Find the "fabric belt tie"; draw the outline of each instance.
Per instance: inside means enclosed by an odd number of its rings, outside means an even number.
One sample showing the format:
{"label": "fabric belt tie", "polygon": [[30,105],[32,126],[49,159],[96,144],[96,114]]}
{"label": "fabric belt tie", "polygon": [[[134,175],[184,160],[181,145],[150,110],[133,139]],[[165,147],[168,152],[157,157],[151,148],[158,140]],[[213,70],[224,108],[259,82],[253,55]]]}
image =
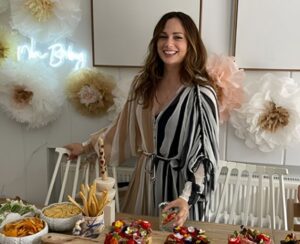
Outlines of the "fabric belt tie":
{"label": "fabric belt tie", "polygon": [[[179,157],[177,156],[169,158],[158,155],[154,153],[150,153],[142,150],[140,152],[144,155],[150,159],[150,163],[148,165],[146,162],[145,167],[145,171],[150,175],[150,179],[152,183],[154,183],[156,179],[156,174],[155,176],[156,168],[156,164],[158,161],[159,160],[165,161],[166,162],[173,161],[173,162],[179,159]],[[172,165],[171,163],[171,167],[174,168],[178,167],[178,165]]]}

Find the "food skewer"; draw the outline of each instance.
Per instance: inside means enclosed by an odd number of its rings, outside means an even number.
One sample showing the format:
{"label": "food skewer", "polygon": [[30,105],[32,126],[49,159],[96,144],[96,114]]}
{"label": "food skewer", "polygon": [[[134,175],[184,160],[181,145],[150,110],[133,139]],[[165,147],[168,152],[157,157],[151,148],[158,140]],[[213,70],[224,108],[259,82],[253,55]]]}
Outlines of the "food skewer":
{"label": "food skewer", "polygon": [[99,157],[98,159],[100,171],[100,176],[103,180],[107,180],[108,177],[107,172],[107,167],[105,159],[104,144],[104,142],[102,138],[100,136],[98,140],[99,152]]}

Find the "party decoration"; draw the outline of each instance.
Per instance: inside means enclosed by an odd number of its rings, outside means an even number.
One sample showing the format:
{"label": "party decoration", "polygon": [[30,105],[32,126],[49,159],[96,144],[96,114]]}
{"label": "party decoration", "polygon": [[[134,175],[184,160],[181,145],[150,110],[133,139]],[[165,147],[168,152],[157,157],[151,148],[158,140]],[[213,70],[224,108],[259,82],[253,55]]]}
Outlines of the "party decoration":
{"label": "party decoration", "polygon": [[1,66],[1,65],[5,60],[10,59],[16,60],[17,56],[17,48],[18,38],[17,34],[10,31],[5,27],[4,26],[0,26],[0,68]]}
{"label": "party decoration", "polygon": [[8,0],[0,0],[0,14],[4,12],[8,9],[9,5],[9,4]]}
{"label": "party decoration", "polygon": [[28,62],[20,62],[16,63],[12,62],[5,62],[0,70],[0,106],[10,117],[18,122],[26,124],[30,128],[38,128],[46,125],[57,118],[60,113],[64,100],[63,92],[60,88],[58,81],[55,74],[51,72],[48,68],[39,63],[27,61]]}
{"label": "party decoration", "polygon": [[11,8],[11,16],[12,20],[11,24],[13,29],[17,29],[22,34],[30,38],[33,38],[40,42],[50,42],[61,38],[70,37],[77,26],[81,18],[80,0],[63,0],[65,1],[57,0],[10,0]]}
{"label": "party decoration", "polygon": [[29,44],[19,45],[17,49],[17,59],[20,61],[35,59],[37,60],[46,61],[50,66],[55,68],[60,66],[67,62],[74,62],[74,70],[85,67],[86,63],[86,55],[84,51],[79,52],[75,51],[72,44],[65,45],[59,42],[50,45],[43,50],[37,48],[37,44],[35,40],[31,39]]}
{"label": "party decoration", "polygon": [[285,77],[280,78],[268,73],[261,77],[261,79],[249,82],[245,87],[245,91],[247,95],[247,101],[242,104],[241,108],[237,109],[231,114],[230,121],[235,130],[237,136],[245,140],[246,145],[252,148],[258,147],[258,149],[264,152],[269,152],[278,147],[282,147],[283,148],[293,143],[296,143],[300,141],[300,109],[299,105],[300,95],[300,85],[291,78]]}
{"label": "party decoration", "polygon": [[84,115],[91,116],[97,116],[101,115],[106,112],[107,112],[108,108],[112,106],[114,102],[112,92],[115,86],[115,82],[113,81],[112,77],[105,75],[96,69],[83,68],[77,71],[72,72],[69,77],[66,83],[66,93],[68,98],[75,108]]}
{"label": "party decoration", "polygon": [[216,82],[216,90],[218,98],[220,117],[220,122],[222,123],[228,120],[232,110],[240,107],[244,99],[244,93],[242,81],[244,80],[245,74],[243,70],[239,69],[233,57],[213,54],[214,55],[209,56],[207,64],[207,70],[212,79]]}

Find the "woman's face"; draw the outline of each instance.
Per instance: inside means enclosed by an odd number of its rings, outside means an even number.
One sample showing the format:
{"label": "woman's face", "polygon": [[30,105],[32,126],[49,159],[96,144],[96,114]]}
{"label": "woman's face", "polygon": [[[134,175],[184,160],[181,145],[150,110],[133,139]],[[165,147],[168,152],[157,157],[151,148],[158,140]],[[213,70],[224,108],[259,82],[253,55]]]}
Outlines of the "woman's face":
{"label": "woman's face", "polygon": [[159,37],[157,44],[157,49],[159,57],[161,58],[165,65],[172,66],[176,66],[180,65],[186,56],[188,43],[185,35],[185,31],[179,19],[173,18],[167,21],[163,30]]}

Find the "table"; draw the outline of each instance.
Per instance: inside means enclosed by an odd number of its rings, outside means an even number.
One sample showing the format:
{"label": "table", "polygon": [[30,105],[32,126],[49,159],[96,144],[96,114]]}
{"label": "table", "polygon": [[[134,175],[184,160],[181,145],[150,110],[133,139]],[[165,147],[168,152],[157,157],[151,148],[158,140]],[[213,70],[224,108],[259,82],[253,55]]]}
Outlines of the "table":
{"label": "table", "polygon": [[[221,224],[204,222],[194,221],[187,221],[186,226],[193,226],[205,230],[207,235],[210,240],[212,244],[228,244],[228,235],[232,233],[236,230],[239,231],[241,227],[237,225]],[[80,244],[85,244],[104,243],[105,236],[105,232],[110,230],[106,229],[103,234],[102,234],[96,239],[91,240],[91,239],[84,238],[61,234],[55,233],[50,233],[42,237],[42,243],[47,244],[65,243]],[[133,215],[122,213],[117,213],[115,218],[125,220],[126,222],[130,222],[136,219],[142,219],[147,220],[151,222],[153,227],[152,242],[154,244],[160,244],[164,242],[169,232],[158,231],[158,217]],[[291,233],[291,231],[275,230],[268,229],[262,228],[256,228],[259,230],[271,236],[271,237],[275,244],[280,244],[280,240],[283,240],[287,234]],[[300,232],[294,232],[299,239],[300,237]]]}

